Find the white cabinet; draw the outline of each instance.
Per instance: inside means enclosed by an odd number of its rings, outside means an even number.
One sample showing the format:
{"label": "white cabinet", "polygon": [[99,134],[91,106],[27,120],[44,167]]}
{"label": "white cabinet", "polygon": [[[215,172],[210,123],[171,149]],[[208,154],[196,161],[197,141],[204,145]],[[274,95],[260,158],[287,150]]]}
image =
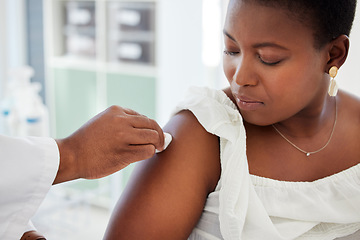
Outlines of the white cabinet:
{"label": "white cabinet", "polygon": [[156,40],[157,32],[156,21],[157,1],[113,1],[101,0],[81,1],[50,0],[44,2],[46,50],[46,64],[48,92],[47,99],[50,106],[52,123],[52,133],[57,137],[63,137],[68,135],[79,127],[87,120],[100,111],[111,105],[118,105],[131,108],[152,118],[156,118],[156,94],[157,72]]}

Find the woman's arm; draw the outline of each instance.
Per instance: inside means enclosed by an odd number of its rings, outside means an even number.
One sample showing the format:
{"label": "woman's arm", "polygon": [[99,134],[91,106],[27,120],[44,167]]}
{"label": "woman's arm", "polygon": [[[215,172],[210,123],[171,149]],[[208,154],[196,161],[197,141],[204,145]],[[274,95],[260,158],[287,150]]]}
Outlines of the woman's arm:
{"label": "woman's arm", "polygon": [[182,111],[171,119],[164,129],[165,132],[169,132],[173,137],[173,141],[165,151],[139,164],[135,170],[111,217],[104,239],[150,240],[187,239],[200,217],[208,194],[214,190],[220,176],[219,144],[218,137],[206,132],[191,112],[187,111]]}

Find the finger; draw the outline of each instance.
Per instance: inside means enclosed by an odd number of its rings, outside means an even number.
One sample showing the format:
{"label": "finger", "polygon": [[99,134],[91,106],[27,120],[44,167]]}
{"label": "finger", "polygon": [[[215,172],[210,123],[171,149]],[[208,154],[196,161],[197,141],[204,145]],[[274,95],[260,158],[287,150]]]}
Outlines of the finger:
{"label": "finger", "polygon": [[134,128],[131,132],[129,136],[127,138],[129,144],[134,145],[144,145],[151,144],[155,146],[155,149],[158,144],[159,144],[160,140],[160,136],[161,137],[157,131],[152,129],[140,129]]}
{"label": "finger", "polygon": [[135,111],[135,110],[127,108],[123,108],[124,112],[129,115],[137,115],[142,116],[142,115]]}
{"label": "finger", "polygon": [[168,133],[164,132],[164,137],[165,137],[163,149],[162,150],[158,150],[157,148],[156,153],[159,153],[166,149],[172,141],[172,135]]}
{"label": "finger", "polygon": [[145,116],[138,114],[140,115],[135,115],[129,116],[130,121],[131,121],[133,127],[138,128],[143,128],[152,129],[156,130],[158,127],[160,128],[155,120],[153,120]]}
{"label": "finger", "polygon": [[156,123],[156,129],[154,129],[158,132],[159,136],[159,140],[158,144],[155,144],[156,149],[158,149],[160,151],[164,150],[165,140],[164,132],[163,131],[161,127]]}
{"label": "finger", "polygon": [[131,109],[122,107],[117,105],[113,105],[109,107],[105,110],[102,112],[110,112],[112,114],[119,115],[117,114],[122,115],[124,115],[124,113],[130,115],[138,115],[140,114],[135,111]]}
{"label": "finger", "polygon": [[129,108],[125,108],[117,105],[112,105],[103,112],[110,112],[112,114],[121,116],[125,115],[136,116],[143,116],[134,110]]}
{"label": "finger", "polygon": [[144,145],[130,145],[129,148],[129,152],[131,153],[131,157],[129,159],[129,163],[131,163],[143,160],[150,158],[155,155],[155,149],[154,145],[150,144],[146,144]]}
{"label": "finger", "polygon": [[146,129],[155,130],[158,134],[159,137],[157,142],[152,142],[158,150],[163,150],[164,142],[164,134],[162,129],[155,120],[150,119],[146,117],[138,116],[134,116],[132,120],[131,118],[132,123],[131,121],[133,127],[139,129]]}

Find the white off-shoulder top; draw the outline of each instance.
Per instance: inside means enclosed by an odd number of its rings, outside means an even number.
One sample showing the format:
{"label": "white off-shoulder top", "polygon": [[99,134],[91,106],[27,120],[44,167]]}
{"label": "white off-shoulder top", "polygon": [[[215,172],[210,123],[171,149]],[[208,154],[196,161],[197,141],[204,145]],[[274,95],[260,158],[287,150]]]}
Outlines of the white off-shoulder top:
{"label": "white off-shoulder top", "polygon": [[360,164],[328,177],[312,182],[292,182],[278,181],[249,174],[246,152],[246,134],[241,115],[234,104],[223,91],[206,88],[193,87],[189,92],[184,101],[179,104],[175,112],[185,109],[190,110],[196,117],[200,123],[207,131],[220,137],[221,176],[215,191],[209,194],[201,218],[189,238],[191,240],[217,239],[234,240],[288,240],[292,239],[321,240],[327,240],[339,238],[348,239],[359,239],[345,237],[350,236],[360,230]]}

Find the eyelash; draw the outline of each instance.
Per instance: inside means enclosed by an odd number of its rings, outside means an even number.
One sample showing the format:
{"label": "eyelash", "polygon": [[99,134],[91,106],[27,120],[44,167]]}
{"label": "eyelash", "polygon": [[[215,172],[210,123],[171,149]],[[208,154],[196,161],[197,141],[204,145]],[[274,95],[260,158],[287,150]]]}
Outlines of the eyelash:
{"label": "eyelash", "polygon": [[233,56],[239,53],[240,52],[233,52],[226,50],[223,51],[225,55]]}
{"label": "eyelash", "polygon": [[271,63],[263,61],[260,56],[260,54],[258,57],[261,63],[262,63],[269,66],[274,66],[280,63],[282,60],[281,60],[274,62],[269,62]]}
{"label": "eyelash", "polygon": [[[258,58],[262,64],[264,64],[268,66],[274,66],[280,63],[283,60],[275,61],[277,62],[272,62],[270,63],[263,60],[262,59],[260,55],[258,55]],[[223,51],[225,55],[232,56],[234,56],[238,54],[240,52],[233,52],[226,50]]]}

